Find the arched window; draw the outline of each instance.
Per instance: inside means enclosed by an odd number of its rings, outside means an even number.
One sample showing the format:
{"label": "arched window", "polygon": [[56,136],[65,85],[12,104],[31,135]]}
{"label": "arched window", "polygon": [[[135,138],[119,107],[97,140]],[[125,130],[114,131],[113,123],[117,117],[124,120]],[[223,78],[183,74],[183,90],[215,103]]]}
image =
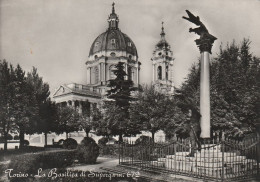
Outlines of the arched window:
{"label": "arched window", "polygon": [[99,57],[97,55],[94,56],[95,60]]}
{"label": "arched window", "polygon": [[114,73],[114,69],[115,71],[116,69],[114,65],[111,65],[109,69],[109,79],[113,80],[114,78],[115,80],[116,76]]}
{"label": "arched window", "polygon": [[168,80],[168,74],[169,70],[168,66],[166,66],[166,80]]}
{"label": "arched window", "polygon": [[109,55],[111,55],[111,57],[115,57],[117,55],[113,52]]}
{"label": "arched window", "polygon": [[158,80],[161,80],[162,78],[162,67],[160,66],[158,66],[157,70],[158,76]]}

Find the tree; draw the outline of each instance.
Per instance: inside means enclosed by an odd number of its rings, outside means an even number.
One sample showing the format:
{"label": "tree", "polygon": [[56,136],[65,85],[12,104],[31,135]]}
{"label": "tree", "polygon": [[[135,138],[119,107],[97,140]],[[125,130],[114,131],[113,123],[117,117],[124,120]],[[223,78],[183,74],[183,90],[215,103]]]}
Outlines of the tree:
{"label": "tree", "polygon": [[90,115],[84,114],[80,114],[79,117],[79,129],[84,129],[84,130],[86,133],[86,137],[89,137],[89,132],[90,132],[92,128],[92,124],[91,117],[88,116]]}
{"label": "tree", "polygon": [[65,132],[66,134],[66,138],[68,138],[68,133],[79,130],[79,124],[80,116],[78,112],[73,108],[68,106],[63,107],[59,107],[58,105],[57,110],[57,117],[58,127],[56,131],[57,134]]}
{"label": "tree", "polygon": [[133,88],[133,84],[132,80],[128,79],[126,79],[127,74],[124,70],[124,63],[120,62],[119,63],[115,65],[115,70],[113,71],[116,76],[116,78],[112,80],[109,80],[109,82],[108,87],[111,89],[108,89],[107,94],[108,99],[112,99],[114,101],[105,101],[104,105],[103,106],[104,117],[101,121],[105,122],[106,129],[107,131],[105,132],[103,126],[99,130],[108,134],[115,135],[119,135],[119,141],[123,141],[123,137],[122,139],[123,134],[127,135],[134,134],[138,133],[139,131],[132,127],[135,126],[131,122],[129,118],[129,110],[130,102],[134,100],[131,96],[131,92],[137,89]]}
{"label": "tree", "polygon": [[134,102],[132,102],[130,112],[131,110],[131,120],[138,125],[141,126],[140,129],[151,132],[153,141],[154,141],[154,137],[155,133],[159,130],[164,130],[167,123],[171,120],[174,115],[173,109],[173,103],[171,99],[167,96],[155,90],[156,89],[152,86],[145,85],[142,92],[139,92],[137,96],[137,100]]}
{"label": "tree", "polygon": [[38,106],[35,105],[36,101],[36,98],[34,97],[33,90],[29,84],[27,84],[25,74],[20,65],[18,64],[14,72],[15,73],[14,86],[15,87],[14,91],[13,106],[12,104],[13,114],[14,119],[15,117],[15,121],[17,128],[19,132],[20,143],[20,147],[21,149],[24,145],[24,136],[26,132],[31,132],[28,130],[32,129],[30,126],[30,118],[35,116],[37,114]]}
{"label": "tree", "polygon": [[33,117],[30,117],[29,126],[31,127],[28,129],[26,129],[26,133],[30,134],[35,133],[44,133],[45,135],[45,145],[47,145],[47,133],[48,133],[54,129],[53,125],[55,125],[55,107],[54,103],[52,103],[49,97],[50,93],[48,84],[43,82],[42,77],[39,76],[35,67],[33,67],[32,71],[28,73],[27,72],[26,82],[32,93],[31,97],[34,98],[34,103],[31,103],[37,111]]}
{"label": "tree", "polygon": [[7,150],[7,144],[8,136],[9,132],[14,132],[14,128],[15,124],[14,119],[12,114],[13,112],[12,106],[13,104],[14,90],[15,90],[13,82],[15,76],[13,67],[10,63],[10,65],[4,60],[5,61],[0,61],[0,98],[1,96],[0,103],[0,129],[2,136],[3,134],[4,142],[4,150]]}
{"label": "tree", "polygon": [[[21,149],[24,145],[24,134],[40,133],[45,132],[46,138],[54,119],[54,115],[53,107],[50,101],[49,96],[49,86],[47,83],[43,83],[42,78],[38,75],[36,67],[25,76],[25,72],[24,72],[19,64],[17,66],[15,69],[5,61],[0,62],[1,75],[0,78],[1,91],[0,89],[1,98],[3,98],[0,103],[1,107],[0,115],[2,128],[2,131],[5,137],[10,131],[18,131],[19,133],[20,145]],[[5,149],[7,149],[7,142],[5,142]]]}
{"label": "tree", "polygon": [[[259,67],[260,59],[253,56],[250,52],[250,41],[245,38],[239,46],[234,42],[230,45],[228,44],[224,50],[221,45],[219,55],[212,61],[210,70],[211,112],[211,117],[212,131],[223,131],[230,136],[237,137],[242,137],[249,133],[256,131],[256,124],[259,119],[257,108],[259,108]],[[187,111],[190,107],[195,108],[195,113],[198,112],[199,104],[199,77],[200,71],[199,66],[193,66],[187,79],[179,90],[185,95],[185,99],[180,99],[180,104],[185,105]]]}

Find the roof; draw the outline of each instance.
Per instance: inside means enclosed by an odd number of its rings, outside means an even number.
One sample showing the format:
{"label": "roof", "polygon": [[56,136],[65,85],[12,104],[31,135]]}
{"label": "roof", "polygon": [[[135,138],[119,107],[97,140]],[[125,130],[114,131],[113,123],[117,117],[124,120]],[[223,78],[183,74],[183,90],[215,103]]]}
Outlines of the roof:
{"label": "roof", "polygon": [[99,35],[92,44],[91,48],[90,49],[89,56],[93,55],[101,51],[125,51],[128,53],[134,55],[132,56],[137,56],[137,51],[136,47],[134,43],[127,35],[123,33],[118,29],[108,29],[107,31]]}

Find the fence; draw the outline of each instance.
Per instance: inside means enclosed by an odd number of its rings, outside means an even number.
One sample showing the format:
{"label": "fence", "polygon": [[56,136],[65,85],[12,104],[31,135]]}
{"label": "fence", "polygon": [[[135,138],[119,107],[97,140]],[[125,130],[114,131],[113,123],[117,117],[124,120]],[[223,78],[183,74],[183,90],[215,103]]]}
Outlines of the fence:
{"label": "fence", "polygon": [[246,140],[238,141],[223,137],[221,138],[217,137],[197,142],[187,139],[174,138],[173,141],[166,143],[155,143],[149,140],[137,144],[133,142],[129,141],[120,144],[119,151],[119,165],[130,165],[145,170],[160,171],[158,172],[177,174],[199,178],[214,181],[236,181],[253,179],[259,177],[260,172],[259,167],[259,135]]}

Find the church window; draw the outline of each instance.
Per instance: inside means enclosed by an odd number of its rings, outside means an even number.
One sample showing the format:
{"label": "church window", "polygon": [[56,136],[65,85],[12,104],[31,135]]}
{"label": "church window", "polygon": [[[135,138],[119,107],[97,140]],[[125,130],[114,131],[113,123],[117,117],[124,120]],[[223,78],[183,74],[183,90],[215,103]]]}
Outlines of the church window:
{"label": "church window", "polygon": [[128,42],[128,46],[131,47],[132,46],[131,42]]}
{"label": "church window", "polygon": [[115,39],[111,39],[111,43],[114,44],[116,43],[116,40]]}
{"label": "church window", "polygon": [[110,55],[113,57],[117,56],[116,55],[113,51]]}
{"label": "church window", "polygon": [[129,59],[132,59],[132,55],[129,55]]}
{"label": "church window", "polygon": [[99,57],[96,55],[93,57],[96,59]]}
{"label": "church window", "polygon": [[95,44],[96,48],[100,43],[98,42],[96,42]]}
{"label": "church window", "polygon": [[166,66],[166,80],[168,80],[168,74],[169,70],[168,66]]}
{"label": "church window", "polygon": [[163,54],[160,52],[157,54],[160,56]]}
{"label": "church window", "polygon": [[162,78],[162,67],[160,66],[158,66],[157,70],[158,76],[158,80],[161,80]]}

